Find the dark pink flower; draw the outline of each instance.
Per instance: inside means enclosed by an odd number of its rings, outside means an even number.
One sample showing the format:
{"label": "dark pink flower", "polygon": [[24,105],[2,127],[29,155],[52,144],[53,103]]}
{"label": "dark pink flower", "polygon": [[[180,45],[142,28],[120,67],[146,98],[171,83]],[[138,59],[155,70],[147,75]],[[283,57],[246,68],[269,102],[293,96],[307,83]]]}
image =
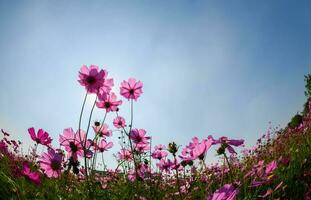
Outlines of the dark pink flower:
{"label": "dark pink flower", "polygon": [[90,65],[89,69],[86,65],[83,65],[80,70],[79,73],[79,78],[78,82],[83,86],[85,87],[88,93],[98,93],[99,89],[104,86],[106,76],[108,74],[106,70],[99,70],[98,66],[94,65]]}
{"label": "dark pink flower", "polygon": [[111,142],[107,143],[103,138],[99,143],[96,148],[101,152],[108,151],[111,147],[112,149],[113,143]]}
{"label": "dark pink flower", "polygon": [[240,146],[244,144],[244,140],[243,139],[237,140],[233,139],[229,139],[227,137],[223,137],[219,138],[220,139],[214,141],[214,144],[226,144],[227,146],[228,151],[232,154],[236,154],[236,152],[232,146],[230,145],[237,146],[235,147]]}
{"label": "dark pink flower", "polygon": [[6,141],[5,143],[2,139],[0,142],[0,152],[5,153],[9,152],[8,151],[8,147],[6,143]]}
{"label": "dark pink flower", "polygon": [[29,164],[26,160],[24,163],[23,161],[23,165],[22,174],[26,177],[32,182],[38,185],[38,183],[39,185],[41,181],[40,178],[40,173],[33,171],[32,172],[29,166]]}
{"label": "dark pink flower", "polygon": [[39,129],[36,135],[35,130],[32,126],[31,128],[28,129],[28,131],[30,135],[32,140],[36,142],[38,144],[47,145],[51,144],[52,139],[48,136],[50,135],[42,129]]}
{"label": "dark pink flower", "polygon": [[130,135],[130,139],[136,144],[149,144],[148,140],[151,138],[147,136],[144,135],[146,135],[146,131],[143,129],[132,129],[129,135]]}
{"label": "dark pink flower", "polygon": [[107,94],[105,99],[101,99],[100,101],[96,102],[96,106],[99,108],[103,108],[107,111],[105,112],[116,111],[117,111],[118,107],[118,106],[122,104],[122,101],[121,100],[117,101],[117,96],[112,92],[109,94]]}
{"label": "dark pink flower", "polygon": [[120,90],[120,94],[128,100],[133,99],[136,101],[138,97],[142,94],[142,90],[143,84],[141,81],[135,81],[137,80],[133,78],[129,78],[128,81],[123,81],[121,84]]}
{"label": "dark pink flower", "polygon": [[211,196],[208,197],[207,200],[234,200],[239,191],[233,184],[225,184],[223,187],[215,191],[215,193]]}
{"label": "dark pink flower", "polygon": [[124,128],[126,124],[125,123],[125,119],[123,117],[119,116],[117,117],[113,120],[113,125],[117,128]]}
{"label": "dark pink flower", "polygon": [[49,177],[55,177],[55,178],[59,176],[61,172],[62,168],[62,155],[56,152],[55,151],[55,150],[50,148],[49,150],[48,148],[48,153],[43,153],[39,161],[41,169],[45,171],[43,172]]}

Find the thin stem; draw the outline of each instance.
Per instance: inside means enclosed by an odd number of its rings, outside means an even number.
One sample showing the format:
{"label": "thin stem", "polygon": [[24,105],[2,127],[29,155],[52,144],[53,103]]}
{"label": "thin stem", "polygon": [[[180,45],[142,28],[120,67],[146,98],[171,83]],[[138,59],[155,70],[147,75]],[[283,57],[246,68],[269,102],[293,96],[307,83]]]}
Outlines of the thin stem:
{"label": "thin stem", "polygon": [[[88,173],[87,156],[87,152],[86,145],[88,133],[93,112],[97,99],[97,95],[96,94],[96,98],[92,107],[89,118],[88,123],[88,125],[86,133],[84,140],[84,144],[82,145],[84,153],[84,160],[85,172],[85,176],[88,187],[89,197],[91,197],[93,196],[93,192],[91,191],[91,187],[89,182]],[[81,144],[83,141],[81,137],[80,124],[80,122],[79,125],[79,133]],[[85,101],[83,104],[83,108],[85,103]]]}
{"label": "thin stem", "polygon": [[[180,199],[182,199],[181,188],[180,182],[179,179],[179,175],[177,166],[175,170],[176,172],[176,178],[178,190]],[[177,163],[176,154],[175,156],[174,154],[174,158],[175,166]]]}
{"label": "thin stem", "polygon": [[[85,105],[88,93],[86,91],[86,95],[85,95],[81,110],[79,120],[78,130],[79,132],[80,141],[82,141],[81,134],[80,132],[82,131],[80,131],[81,127],[81,123],[83,112]],[[74,141],[75,143],[75,139],[74,137]]]}

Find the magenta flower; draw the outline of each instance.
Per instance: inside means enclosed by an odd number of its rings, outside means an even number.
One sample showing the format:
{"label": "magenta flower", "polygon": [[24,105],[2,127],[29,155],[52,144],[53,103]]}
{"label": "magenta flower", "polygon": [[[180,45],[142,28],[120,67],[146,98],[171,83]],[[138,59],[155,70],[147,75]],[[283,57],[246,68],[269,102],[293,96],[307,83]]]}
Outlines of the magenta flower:
{"label": "magenta flower", "polygon": [[165,149],[167,148],[163,145],[162,144],[155,146],[155,150],[153,151],[151,156],[155,159],[156,159],[160,160],[164,158],[169,154],[163,149]]}
{"label": "magenta flower", "polygon": [[233,139],[229,139],[226,137],[222,137],[220,138],[213,143],[216,144],[223,144],[227,145],[227,147],[228,151],[232,154],[236,154],[236,152],[232,146],[236,146],[236,147],[240,146],[244,144],[244,140],[243,139],[237,140]]}
{"label": "magenta flower", "polygon": [[108,125],[104,123],[103,125],[95,126],[93,126],[93,129],[95,133],[99,135],[99,136],[104,138],[112,136],[112,131],[108,129],[109,127]]}
{"label": "magenta flower", "polygon": [[98,66],[94,65],[90,65],[89,69],[86,65],[83,65],[80,70],[79,73],[79,78],[78,82],[83,86],[85,87],[88,93],[98,93],[100,88],[103,86],[104,86],[106,76],[108,74],[106,70],[99,70]]}
{"label": "magenta flower", "polygon": [[116,95],[112,92],[109,94],[107,94],[105,99],[100,99],[100,101],[96,102],[96,106],[99,108],[103,108],[107,111],[105,112],[116,111],[117,111],[118,107],[118,106],[122,104],[122,101],[121,100],[117,101],[116,99],[117,99]]}
{"label": "magenta flower", "polygon": [[113,143],[111,142],[107,143],[103,138],[96,147],[100,152],[108,151],[111,147],[112,149]]}
{"label": "magenta flower", "polygon": [[39,161],[41,169],[45,171],[44,172],[49,178],[53,177],[57,178],[60,174],[62,169],[62,155],[58,153],[55,152],[55,150],[50,148],[49,150],[48,148],[48,153],[43,153]]}
{"label": "magenta flower", "polygon": [[174,166],[174,162],[173,162],[169,159],[165,160],[167,159],[161,159],[159,163],[157,163],[157,165],[161,171],[165,171],[165,172],[169,173],[173,166]]}
{"label": "magenta flower", "polygon": [[52,139],[48,136],[50,135],[42,129],[39,129],[36,135],[35,130],[32,126],[31,128],[28,129],[28,131],[30,135],[32,140],[36,142],[38,144],[46,145],[46,146],[50,144],[51,144]]}
{"label": "magenta flower", "polygon": [[215,191],[215,193],[213,195],[208,197],[207,200],[234,200],[239,191],[236,187],[231,184],[225,184],[223,187]]}
{"label": "magenta flower", "polygon": [[270,162],[270,163],[266,165],[265,173],[268,174],[272,173],[277,167],[277,162],[275,161],[274,161]]}
{"label": "magenta flower", "polygon": [[120,94],[128,100],[133,99],[136,101],[141,94],[142,94],[142,90],[143,84],[141,81],[135,81],[137,80],[133,78],[129,78],[128,81],[123,81],[121,84],[120,90]]}
{"label": "magenta flower", "polygon": [[130,161],[134,158],[133,157],[130,150],[124,149],[124,148],[119,151],[121,152],[118,152],[118,156],[119,160],[123,160]]}
{"label": "magenta flower", "polygon": [[38,185],[39,185],[41,181],[40,178],[40,174],[38,172],[32,171],[31,170],[28,162],[26,161],[22,163],[24,164],[23,165],[22,174],[26,177],[32,182]]}
{"label": "magenta flower", "polygon": [[130,139],[136,144],[148,144],[150,143],[146,140],[148,140],[151,138],[147,136],[144,135],[146,135],[146,131],[143,129],[132,129],[129,135],[130,135]]}
{"label": "magenta flower", "polygon": [[117,128],[124,128],[126,124],[125,123],[125,119],[123,117],[119,116],[117,117],[113,120],[113,125]]}
{"label": "magenta flower", "polygon": [[[82,157],[83,155],[83,147],[84,141],[86,136],[84,131],[82,130],[80,130],[80,136],[78,130],[75,134],[72,128],[67,128],[63,130],[63,135],[60,135],[59,141],[61,146],[64,146],[66,151],[67,151],[69,157],[73,156],[76,157],[77,155]],[[90,145],[88,141],[86,145]]]}

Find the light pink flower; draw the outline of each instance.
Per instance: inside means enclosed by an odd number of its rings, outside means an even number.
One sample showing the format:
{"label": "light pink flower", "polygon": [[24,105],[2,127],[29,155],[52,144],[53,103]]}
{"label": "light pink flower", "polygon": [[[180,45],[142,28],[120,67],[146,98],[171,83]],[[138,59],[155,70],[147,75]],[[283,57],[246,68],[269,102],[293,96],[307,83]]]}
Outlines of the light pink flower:
{"label": "light pink flower", "polygon": [[123,117],[120,116],[116,117],[113,121],[113,125],[117,128],[124,128],[125,126],[125,119]]}
{"label": "light pink flower", "polygon": [[31,128],[28,129],[28,131],[30,135],[32,140],[36,142],[38,144],[47,145],[51,144],[52,139],[50,138],[48,133],[42,129],[39,129],[36,135],[35,130],[32,126]]}
{"label": "light pink flower", "polygon": [[93,128],[94,132],[100,136],[100,137],[104,137],[103,138],[112,136],[112,131],[108,129],[109,127],[108,125],[104,123],[103,125],[95,126],[93,126]]}
{"label": "light pink flower", "polygon": [[144,153],[146,151],[150,150],[150,145],[147,143],[136,143],[138,144],[134,144],[134,148],[136,152],[137,151],[139,153]]}
{"label": "light pink flower", "polygon": [[155,159],[156,159],[160,160],[164,158],[169,154],[164,150],[166,149],[165,145],[160,144],[154,147],[155,150],[153,151],[151,156]]}
{"label": "light pink flower", "polygon": [[124,148],[119,151],[121,152],[118,152],[118,158],[121,160],[131,161],[133,158],[132,154],[130,153],[132,152],[127,149],[124,149]]}
{"label": "light pink flower", "polygon": [[103,138],[99,143],[96,148],[101,152],[108,151],[111,147],[112,149],[113,143],[111,142],[107,143]]}
{"label": "light pink flower", "polygon": [[133,99],[136,101],[138,97],[142,94],[142,90],[143,84],[141,81],[135,81],[137,80],[133,78],[129,78],[128,81],[123,81],[121,84],[120,90],[120,94],[128,100]]}
{"label": "light pink flower", "polygon": [[199,142],[199,141],[196,137],[191,140],[194,142],[192,142],[182,150],[182,155],[180,156],[179,157],[186,161],[198,159],[203,160],[205,157],[206,153],[212,145],[214,141],[212,138],[207,139],[203,139],[202,142]]}
{"label": "light pink flower", "polygon": [[103,85],[99,90],[99,93],[101,96],[105,96],[105,94],[109,94],[111,90],[114,85],[114,83],[113,79],[111,79],[105,78]]}
{"label": "light pink flower", "polygon": [[96,102],[96,106],[99,108],[104,108],[106,111],[107,112],[113,111],[117,111],[118,107],[118,106],[122,104],[122,102],[120,99],[118,102],[117,97],[112,91],[109,95],[108,93],[105,99],[101,99],[100,101]]}
{"label": "light pink flower", "polygon": [[50,148],[49,150],[48,148],[48,153],[43,153],[39,161],[41,169],[45,171],[43,172],[49,177],[55,177],[55,178],[59,176],[61,172],[62,168],[62,155],[58,153],[55,152],[55,150]]}
{"label": "light pink flower", "polygon": [[[75,157],[77,155],[82,157],[84,155],[83,153],[83,149],[84,141],[86,136],[84,131],[82,130],[80,130],[80,135],[78,130],[75,134],[72,128],[65,128],[62,135],[60,135],[59,141],[61,146],[64,146],[68,154],[68,157],[74,156]],[[86,145],[90,145],[88,141]]]}
{"label": "light pink flower", "polygon": [[166,151],[156,150],[152,153],[152,158],[160,160],[166,157],[168,154]]}
{"label": "light pink flower", "polygon": [[40,178],[40,173],[33,171],[32,172],[29,166],[29,164],[26,160],[24,163],[23,161],[23,165],[22,174],[29,179],[29,180],[38,185],[38,183],[39,185],[41,181]]}
{"label": "light pink flower", "polygon": [[78,82],[83,86],[85,87],[88,93],[98,93],[99,89],[103,86],[104,86],[105,79],[108,73],[106,70],[99,70],[98,66],[94,65],[90,65],[89,69],[86,65],[83,65],[80,70],[79,73],[79,78]]}

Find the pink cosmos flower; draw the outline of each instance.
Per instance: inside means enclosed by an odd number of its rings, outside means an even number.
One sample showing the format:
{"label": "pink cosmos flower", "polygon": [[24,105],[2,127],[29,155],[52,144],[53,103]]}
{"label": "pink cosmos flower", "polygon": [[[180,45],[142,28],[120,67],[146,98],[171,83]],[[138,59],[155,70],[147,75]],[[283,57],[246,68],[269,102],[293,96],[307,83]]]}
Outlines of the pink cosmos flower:
{"label": "pink cosmos flower", "polygon": [[118,107],[118,106],[122,104],[122,101],[121,100],[117,101],[117,96],[112,92],[109,94],[107,94],[105,99],[101,99],[100,101],[96,102],[96,106],[99,108],[103,108],[107,111],[105,112],[116,111],[117,111]]}
{"label": "pink cosmos flower", "polygon": [[142,90],[143,84],[141,81],[135,81],[137,80],[133,78],[129,78],[128,81],[123,81],[121,84],[120,90],[120,94],[128,100],[133,99],[136,101],[141,94],[142,94]]}
{"label": "pink cosmos flower", "polygon": [[157,165],[161,171],[166,171],[168,174],[174,165],[174,161],[173,163],[170,159],[165,160],[167,159],[163,159],[158,163],[157,164]]}
{"label": "pink cosmos flower", "polygon": [[119,116],[117,117],[113,120],[113,125],[117,128],[124,128],[126,124],[125,123],[125,119],[123,117]]}
{"label": "pink cosmos flower", "polygon": [[167,157],[168,153],[166,151],[156,150],[152,153],[152,158],[160,160],[166,157]]}
{"label": "pink cosmos flower", "polygon": [[132,129],[129,135],[130,135],[130,139],[136,144],[148,144],[150,143],[146,140],[148,140],[151,138],[147,136],[144,135],[146,135],[146,131],[143,129]]}
{"label": "pink cosmos flower", "polygon": [[96,148],[101,152],[108,151],[108,149],[112,148],[113,144],[112,142],[107,143],[103,138],[99,143]]}
{"label": "pink cosmos flower", "polygon": [[277,164],[276,161],[273,161],[269,163],[265,166],[264,163],[264,161],[259,161],[258,164],[254,165],[253,168],[243,177],[247,177],[251,176],[254,178],[251,182],[250,187],[257,187],[271,182],[271,178],[273,178],[274,177],[272,173],[277,168]]}
{"label": "pink cosmos flower", "polygon": [[211,196],[208,197],[207,200],[233,200],[235,199],[237,194],[238,194],[239,190],[236,188],[231,184],[225,184],[223,187],[215,191],[215,193]]}
{"label": "pink cosmos flower", "polygon": [[182,150],[182,155],[180,156],[179,157],[186,161],[193,160],[197,159],[198,157],[201,161],[202,160],[205,158],[206,153],[208,150],[212,145],[214,141],[213,138],[205,139],[202,140],[202,142],[199,142],[199,141],[195,136],[192,140],[192,142]]}
{"label": "pink cosmos flower", "polygon": [[49,150],[48,148],[48,153],[43,153],[39,161],[41,169],[45,171],[44,172],[49,178],[53,177],[57,178],[60,174],[62,169],[62,155],[56,152],[55,151],[55,150],[50,148]]}
{"label": "pink cosmos flower", "polygon": [[109,94],[111,90],[114,85],[114,83],[113,79],[108,79],[107,77],[104,81],[103,85],[99,90],[99,95],[100,93],[103,97],[105,94]]}
{"label": "pink cosmos flower", "polygon": [[164,150],[166,149],[165,145],[160,144],[154,147],[155,150],[153,151],[151,156],[155,159],[156,159],[160,160],[164,158],[169,154],[165,151]]}
{"label": "pink cosmos flower", "polygon": [[131,161],[133,158],[132,153],[131,155],[131,151],[128,150],[123,148],[123,149],[120,150],[120,152],[118,152],[118,158],[121,160]]}
{"label": "pink cosmos flower", "polygon": [[28,131],[30,135],[32,140],[36,142],[38,144],[47,145],[51,144],[52,139],[48,136],[50,135],[42,129],[39,129],[36,135],[35,130],[32,126],[31,128],[28,129]]}
{"label": "pink cosmos flower", "polygon": [[277,167],[277,162],[275,161],[274,161],[270,162],[270,163],[266,165],[265,173],[268,174],[272,173]]}
{"label": "pink cosmos flower", "polygon": [[104,123],[103,125],[95,126],[93,126],[93,128],[94,132],[100,136],[100,137],[104,137],[103,138],[112,136],[112,131],[107,129],[110,127],[108,125]]}
{"label": "pink cosmos flower", "polygon": [[[80,136],[78,130],[75,134],[72,128],[65,128],[62,135],[60,135],[59,141],[61,146],[64,146],[66,151],[67,151],[69,157],[73,156],[76,157],[77,155],[82,157],[83,155],[83,147],[84,141],[86,137],[85,132],[82,130],[80,130]],[[90,145],[88,141],[86,145]]]}
{"label": "pink cosmos flower", "polygon": [[150,146],[147,142],[147,144],[143,143],[136,143],[138,144],[134,144],[134,148],[139,154],[143,153],[148,150],[150,150]]}
{"label": "pink cosmos flower", "polygon": [[106,75],[107,77],[107,71],[105,70],[99,70],[98,66],[94,65],[90,65],[89,69],[86,65],[83,65],[80,70],[79,73],[79,78],[78,82],[83,86],[85,87],[88,93],[98,93],[99,89],[103,86],[104,86]]}
{"label": "pink cosmos flower", "polygon": [[148,172],[150,172],[150,168],[148,167],[149,166],[143,163],[140,163],[137,167],[137,177],[136,175],[136,171],[132,169],[128,171],[128,179],[131,181],[137,180],[135,179],[138,178],[143,180],[145,178],[145,174]]}
{"label": "pink cosmos flower", "polygon": [[213,143],[216,144],[226,144],[227,146],[228,151],[232,154],[236,154],[236,152],[232,146],[230,145],[236,146],[236,147],[240,146],[244,144],[244,140],[243,139],[237,140],[233,139],[229,139],[226,137],[222,137],[220,138]]}
{"label": "pink cosmos flower", "polygon": [[3,153],[8,153],[8,147],[6,143],[6,141],[5,143],[2,139],[0,142],[0,152]]}
{"label": "pink cosmos flower", "polygon": [[29,164],[26,160],[24,163],[23,161],[23,165],[22,174],[26,177],[32,182],[38,185],[39,185],[41,181],[40,178],[40,174],[38,172],[32,171],[31,170],[29,166]]}

